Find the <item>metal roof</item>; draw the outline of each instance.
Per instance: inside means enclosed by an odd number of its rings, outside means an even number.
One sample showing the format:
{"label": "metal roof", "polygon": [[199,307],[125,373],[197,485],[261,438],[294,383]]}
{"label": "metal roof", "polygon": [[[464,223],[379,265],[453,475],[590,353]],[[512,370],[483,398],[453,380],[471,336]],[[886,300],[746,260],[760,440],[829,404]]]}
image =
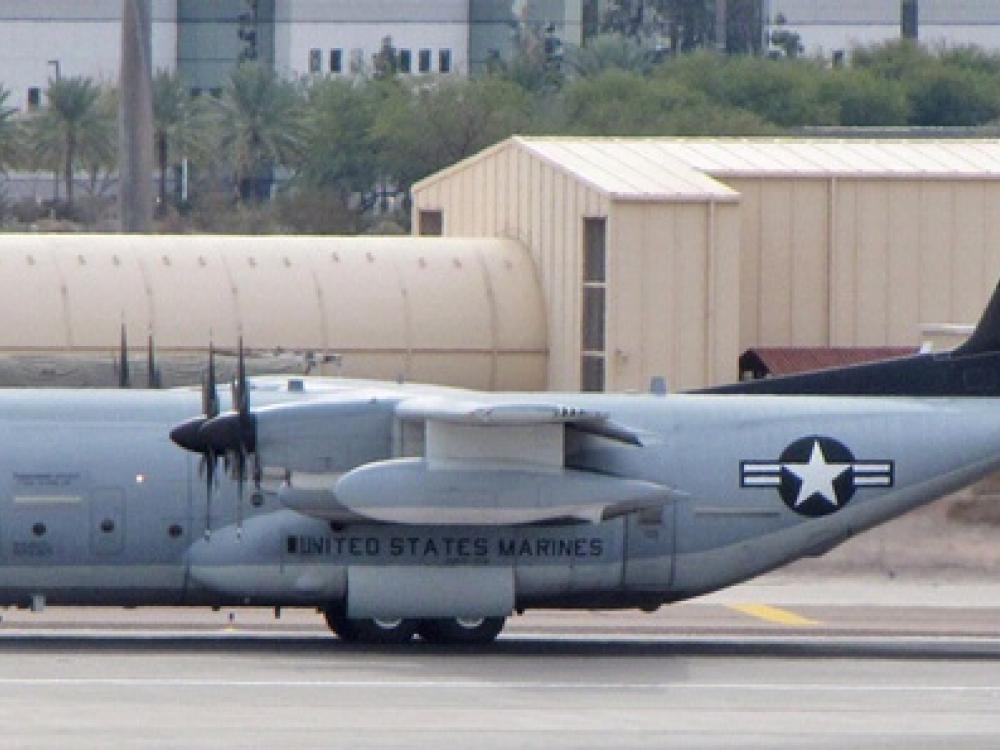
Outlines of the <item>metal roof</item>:
{"label": "metal roof", "polygon": [[520,148],[615,199],[643,201],[737,201],[740,194],[722,182],[728,177],[797,177],[806,178],[1000,180],[1000,141],[981,139],[878,139],[874,140],[802,138],[637,138],[567,137],[514,137],[420,181],[413,188],[418,191],[506,148]]}
{"label": "metal roof", "polygon": [[788,375],[826,369],[912,355],[918,352],[917,347],[755,347],[746,350],[739,359],[739,368],[741,372],[752,372],[755,379],[767,376]]}
{"label": "metal roof", "polygon": [[771,138],[654,138],[515,136],[419,181],[413,187],[415,192],[461,171],[475,163],[508,148],[519,148],[584,182],[613,199],[637,201],[739,201],[739,193],[722,182],[728,177],[799,177],[804,178],[1000,180],[1000,140],[974,139],[887,139]]}
{"label": "metal roof", "polygon": [[735,176],[777,176],[891,178],[1000,179],[1000,142],[993,140],[913,140],[745,139],[659,139],[653,142],[657,149],[691,167],[716,177]]}
{"label": "metal roof", "polygon": [[664,148],[666,141],[638,139],[523,138],[515,137],[512,141],[532,154],[586,182],[596,189],[614,198],[633,200],[672,201],[737,201],[738,193]]}

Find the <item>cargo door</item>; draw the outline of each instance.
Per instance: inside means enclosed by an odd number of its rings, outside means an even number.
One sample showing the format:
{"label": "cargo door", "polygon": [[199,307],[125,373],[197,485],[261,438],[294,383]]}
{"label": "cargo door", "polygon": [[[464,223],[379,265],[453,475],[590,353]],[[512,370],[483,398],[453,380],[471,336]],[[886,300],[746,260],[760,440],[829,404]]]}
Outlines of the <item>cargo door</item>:
{"label": "cargo door", "polygon": [[124,550],[125,538],[125,492],[118,488],[96,488],[90,497],[90,542],[92,554],[99,557],[108,557],[118,555]]}
{"label": "cargo door", "polygon": [[648,509],[627,515],[624,528],[625,546],[623,584],[626,589],[637,591],[665,591],[672,584],[675,528],[674,516],[676,504],[671,502],[659,508]]}

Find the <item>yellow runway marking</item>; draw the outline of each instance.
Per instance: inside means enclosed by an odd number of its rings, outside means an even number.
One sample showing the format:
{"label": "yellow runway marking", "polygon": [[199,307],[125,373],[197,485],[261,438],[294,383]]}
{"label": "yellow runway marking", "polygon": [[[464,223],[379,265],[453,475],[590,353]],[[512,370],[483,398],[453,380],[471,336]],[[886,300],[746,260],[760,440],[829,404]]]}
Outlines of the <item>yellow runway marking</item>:
{"label": "yellow runway marking", "polygon": [[790,626],[814,626],[820,624],[816,621],[806,618],[791,611],[761,604],[729,604],[729,608],[747,615],[753,617],[770,622]]}

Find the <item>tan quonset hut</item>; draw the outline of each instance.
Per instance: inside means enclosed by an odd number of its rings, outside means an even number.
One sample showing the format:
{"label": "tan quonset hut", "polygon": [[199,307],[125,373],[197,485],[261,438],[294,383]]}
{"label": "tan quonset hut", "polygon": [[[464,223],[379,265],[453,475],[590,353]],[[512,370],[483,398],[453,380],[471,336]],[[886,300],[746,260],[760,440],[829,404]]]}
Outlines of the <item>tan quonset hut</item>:
{"label": "tan quonset hut", "polygon": [[[929,337],[952,344],[962,327],[974,323],[1000,274],[1000,143],[981,140],[891,140],[604,138],[512,138],[414,185],[414,227],[420,233],[508,237],[526,244],[540,271],[550,335],[549,384],[556,389],[600,384],[592,372],[595,359],[605,363],[604,380],[609,390],[644,389],[651,376],[665,374],[676,389],[736,379],[739,352],[754,346],[916,346]],[[594,282],[586,259],[602,246],[606,261],[603,281]],[[605,332],[603,350],[592,351],[595,327]],[[604,316],[595,299],[594,286],[606,289]]]}
{"label": "tan quonset hut", "polygon": [[518,243],[498,238],[463,239],[176,236],[97,235],[0,235],[0,360],[41,361],[54,356],[64,370],[70,361],[114,362],[124,321],[133,355],[143,355],[150,333],[161,364],[168,369],[172,359],[191,359],[203,365],[210,335],[217,347],[234,348],[240,335],[255,357],[277,352],[312,353],[320,366],[313,372],[443,383],[481,388],[544,389],[547,347],[543,303],[532,260]]}

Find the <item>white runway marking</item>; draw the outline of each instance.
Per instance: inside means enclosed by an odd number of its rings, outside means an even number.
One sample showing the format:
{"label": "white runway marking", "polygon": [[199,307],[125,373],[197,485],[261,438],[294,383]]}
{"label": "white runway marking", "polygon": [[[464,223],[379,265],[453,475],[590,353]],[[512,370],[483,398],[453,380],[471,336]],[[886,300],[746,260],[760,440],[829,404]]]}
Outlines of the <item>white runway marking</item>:
{"label": "white runway marking", "polygon": [[236,680],[212,678],[54,678],[0,678],[0,686],[22,687],[41,686],[87,687],[216,688],[293,688],[316,689],[373,688],[407,690],[432,688],[465,690],[502,689],[520,690],[529,689],[552,690],[661,690],[714,691],[727,690],[765,692],[816,691],[850,693],[1000,693],[1000,685],[858,685],[827,683],[749,683],[726,682],[704,683],[652,682],[579,682],[563,681],[551,682],[468,680],[355,680],[351,679],[311,680]]}

